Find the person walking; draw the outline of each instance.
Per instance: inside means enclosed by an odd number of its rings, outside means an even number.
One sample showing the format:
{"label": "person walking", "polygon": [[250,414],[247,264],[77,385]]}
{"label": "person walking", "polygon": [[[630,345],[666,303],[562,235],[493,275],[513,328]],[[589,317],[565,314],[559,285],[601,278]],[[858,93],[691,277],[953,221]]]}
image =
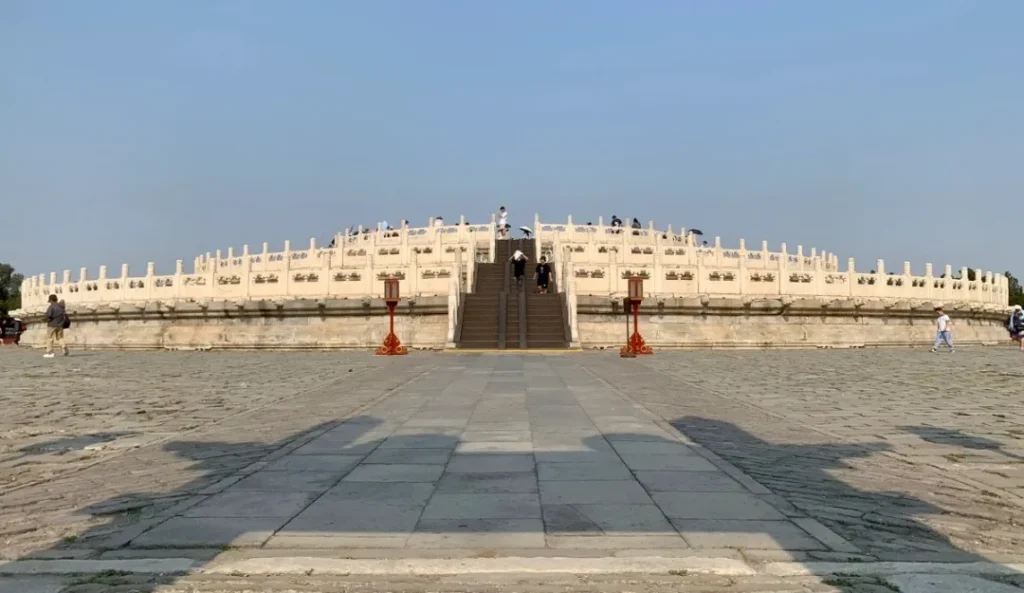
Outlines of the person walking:
{"label": "person walking", "polygon": [[528,258],[522,251],[516,250],[510,259],[514,268],[514,274],[516,282],[517,291],[522,290],[523,278],[525,274],[526,265]]}
{"label": "person walking", "polygon": [[1010,334],[1011,339],[1018,344],[1021,351],[1024,351],[1024,309],[1019,305],[1014,305],[1007,324],[1007,329]]}
{"label": "person walking", "polygon": [[535,275],[537,283],[537,289],[540,294],[547,294],[551,276],[551,267],[547,262],[546,257],[542,256],[538,265],[537,264]]}
{"label": "person walking", "polygon": [[47,322],[47,337],[45,358],[52,358],[55,356],[54,351],[55,347],[59,345],[64,356],[68,355],[69,351],[64,338],[64,330],[70,326],[70,321],[67,316],[65,307],[63,302],[58,302],[58,298],[55,294],[51,294],[48,299],[50,303],[45,313],[45,317]]}
{"label": "person walking", "polygon": [[498,215],[498,221],[497,225],[500,239],[508,239],[510,225],[508,221],[508,213],[505,207],[501,205]]}
{"label": "person walking", "polygon": [[937,331],[935,343],[931,349],[933,353],[937,352],[938,347],[944,342],[947,346],[950,353],[954,353],[955,349],[953,345],[951,334],[952,327],[952,323],[949,316],[943,312],[943,308],[940,307],[936,309],[937,319]]}

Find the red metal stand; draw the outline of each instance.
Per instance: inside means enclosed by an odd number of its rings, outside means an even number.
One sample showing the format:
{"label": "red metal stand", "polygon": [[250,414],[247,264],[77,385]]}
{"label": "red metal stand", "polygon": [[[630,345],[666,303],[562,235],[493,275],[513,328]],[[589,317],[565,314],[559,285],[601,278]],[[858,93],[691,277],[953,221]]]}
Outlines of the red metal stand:
{"label": "red metal stand", "polygon": [[634,321],[632,334],[628,339],[626,344],[620,351],[620,356],[625,357],[634,357],[639,354],[653,354],[653,350],[645,344],[645,342],[638,330],[638,320],[640,304],[640,300],[635,300],[631,303]]}
{"label": "red metal stand", "polygon": [[394,315],[397,302],[387,302],[390,322],[390,329],[389,333],[385,338],[382,346],[376,351],[376,355],[406,355],[408,351],[401,343],[394,331]]}

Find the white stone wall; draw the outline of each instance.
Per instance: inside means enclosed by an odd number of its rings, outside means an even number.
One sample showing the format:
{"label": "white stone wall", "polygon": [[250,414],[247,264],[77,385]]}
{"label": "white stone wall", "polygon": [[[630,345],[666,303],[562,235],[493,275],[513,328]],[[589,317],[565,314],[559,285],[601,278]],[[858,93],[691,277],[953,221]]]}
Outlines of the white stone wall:
{"label": "white stone wall", "polygon": [[[685,298],[792,298],[857,299],[887,303],[982,304],[992,311],[1004,311],[1008,302],[1008,282],[1002,275],[978,269],[972,282],[966,267],[956,271],[946,265],[942,274],[926,263],[922,273],[914,274],[908,261],[891,275],[884,261],[878,260],[871,271],[859,270],[851,258],[842,267],[836,254],[798,245],[794,253],[784,244],[775,252],[763,241],[758,249],[749,249],[743,239],[737,247],[723,247],[718,237],[706,247],[684,229],[657,230],[651,222],[644,229],[610,228],[599,218],[596,225],[575,224],[570,217],[565,223],[542,223],[537,216],[532,226],[542,254],[549,257],[559,275],[555,284],[568,293],[572,320],[577,296],[621,297],[626,294],[629,276],[643,276],[645,296],[656,299]],[[173,274],[158,274],[152,263],[143,275],[132,275],[125,264],[115,276],[102,266],[94,277],[84,267],[73,280],[70,270],[27,278],[22,288],[24,312],[41,311],[49,294],[56,294],[68,304],[93,308],[124,303],[285,300],[303,299],[380,298],[385,278],[400,278],[403,297],[448,296],[472,290],[476,261],[493,262],[496,228],[493,218],[489,224],[430,226],[336,236],[334,247],[322,248],[312,238],[307,248],[295,249],[287,241],[282,251],[271,252],[267,243],[255,254],[245,245],[238,254],[233,248],[196,257],[188,274],[179,260]]]}

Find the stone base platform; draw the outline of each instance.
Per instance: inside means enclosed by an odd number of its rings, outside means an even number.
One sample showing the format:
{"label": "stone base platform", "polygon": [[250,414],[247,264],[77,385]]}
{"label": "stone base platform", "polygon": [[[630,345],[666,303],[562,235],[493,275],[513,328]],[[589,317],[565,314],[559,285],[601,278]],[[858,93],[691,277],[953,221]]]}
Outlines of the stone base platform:
{"label": "stone base platform", "polygon": [[[942,303],[896,301],[888,302],[857,299],[769,299],[689,298],[659,299],[647,298],[641,307],[640,330],[648,345],[658,349],[854,348],[931,345],[935,337],[935,307]],[[578,329],[581,346],[590,349],[620,348],[626,338],[626,316],[621,303],[604,297],[579,296],[577,308]],[[954,322],[954,341],[958,343],[992,345],[1010,342],[1004,326],[1007,314],[995,307],[949,305],[946,311]]]}
{"label": "stone base platform", "polygon": [[[212,301],[208,303],[180,303],[173,306],[154,302],[137,306],[125,304],[115,309],[103,305],[93,310],[81,307],[68,310],[74,325],[65,334],[71,348],[98,350],[106,349],[227,350],[302,350],[369,349],[379,347],[387,334],[389,325],[387,309],[382,299],[299,300],[276,301]],[[448,333],[448,297],[426,297],[400,302],[395,319],[396,332],[407,348],[439,350],[445,347]],[[28,316],[29,329],[22,337],[22,344],[37,347],[45,345],[46,325],[39,316]]]}

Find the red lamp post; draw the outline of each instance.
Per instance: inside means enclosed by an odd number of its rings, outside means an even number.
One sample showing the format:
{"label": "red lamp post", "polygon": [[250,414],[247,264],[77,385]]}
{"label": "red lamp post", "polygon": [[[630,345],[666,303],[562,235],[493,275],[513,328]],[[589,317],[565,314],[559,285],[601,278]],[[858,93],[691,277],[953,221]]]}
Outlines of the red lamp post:
{"label": "red lamp post", "polygon": [[388,307],[390,328],[389,333],[384,340],[383,344],[376,352],[377,355],[404,355],[409,352],[401,343],[394,331],[394,316],[396,307],[399,300],[399,279],[385,279],[385,292],[384,299]]}
{"label": "red lamp post", "polygon": [[[652,354],[653,350],[646,345],[638,330],[638,321],[640,305],[643,299],[643,279],[637,276],[629,277],[628,292],[628,296],[626,300],[631,307],[633,316],[633,334],[628,336],[626,345],[620,350],[620,356],[625,357],[634,357],[639,354]],[[627,329],[628,327],[628,311],[627,313]]]}

